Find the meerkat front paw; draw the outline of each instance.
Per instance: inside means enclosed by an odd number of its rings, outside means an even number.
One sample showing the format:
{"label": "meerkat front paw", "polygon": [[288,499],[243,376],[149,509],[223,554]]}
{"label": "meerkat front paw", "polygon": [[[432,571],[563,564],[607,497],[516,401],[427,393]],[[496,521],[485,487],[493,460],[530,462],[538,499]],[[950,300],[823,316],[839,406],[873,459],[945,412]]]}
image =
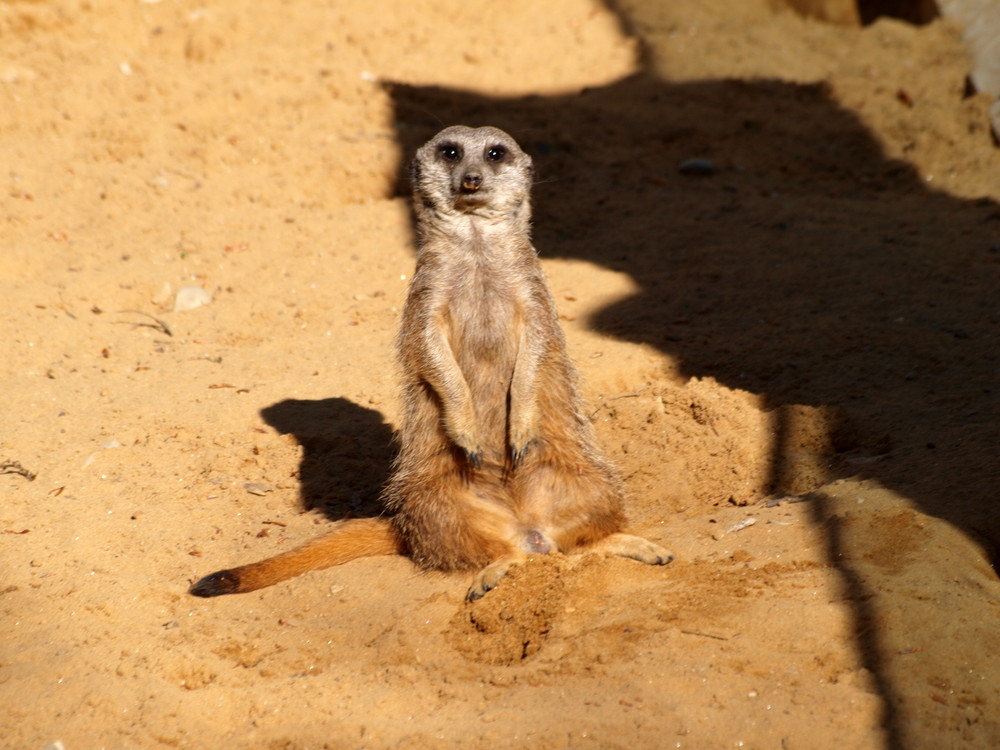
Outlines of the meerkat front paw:
{"label": "meerkat front paw", "polygon": [[511,442],[510,448],[511,454],[511,464],[513,468],[519,467],[524,461],[531,448],[534,443],[534,438],[525,441]]}
{"label": "meerkat front paw", "polygon": [[475,417],[469,417],[460,421],[461,425],[452,424],[450,419],[447,425],[448,436],[455,445],[462,449],[469,464],[474,469],[478,469],[483,463],[483,449],[479,439],[479,433],[475,426]]}
{"label": "meerkat front paw", "polygon": [[458,435],[451,438],[457,447],[461,449],[472,469],[477,469],[481,468],[483,451],[477,438],[463,435]]}
{"label": "meerkat front paw", "polygon": [[510,428],[509,444],[512,467],[517,467],[522,463],[535,442],[537,434],[536,421],[531,414],[518,419],[513,419]]}
{"label": "meerkat front paw", "polygon": [[465,453],[467,461],[472,469],[477,470],[481,468],[482,464],[482,451],[478,449],[472,452],[466,451]]}

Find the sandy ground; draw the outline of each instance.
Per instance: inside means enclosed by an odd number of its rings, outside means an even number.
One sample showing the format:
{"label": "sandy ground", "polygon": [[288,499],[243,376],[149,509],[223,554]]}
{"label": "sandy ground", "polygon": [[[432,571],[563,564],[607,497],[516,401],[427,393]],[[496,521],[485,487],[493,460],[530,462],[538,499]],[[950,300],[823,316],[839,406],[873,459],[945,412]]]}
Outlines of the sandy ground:
{"label": "sandy ground", "polygon": [[[1000,156],[987,127],[988,98],[965,89],[968,61],[955,27],[939,20],[920,27],[887,18],[862,28],[807,19],[765,0],[481,2],[303,2],[22,0],[0,4],[0,264],[3,416],[0,437],[0,745],[13,748],[451,748],[992,748],[1000,746],[1000,581],[1000,412]],[[536,237],[602,443],[627,480],[632,528],[679,553],[666,569],[598,557],[534,559],[477,604],[463,602],[467,577],[418,573],[405,558],[366,559],[247,595],[199,601],[185,591],[201,574],[267,556],[317,534],[331,519],[376,513],[398,411],[391,344],[414,255],[404,166],[414,148],[444,124],[493,124],[512,132],[537,161]],[[211,292],[210,304],[174,311],[175,294],[187,285]]]}

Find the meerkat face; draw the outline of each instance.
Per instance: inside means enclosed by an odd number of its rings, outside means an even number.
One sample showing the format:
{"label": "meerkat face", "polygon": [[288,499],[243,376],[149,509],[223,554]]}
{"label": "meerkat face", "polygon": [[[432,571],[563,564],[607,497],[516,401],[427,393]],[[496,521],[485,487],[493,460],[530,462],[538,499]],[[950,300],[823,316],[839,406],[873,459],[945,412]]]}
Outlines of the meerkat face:
{"label": "meerkat face", "polygon": [[492,127],[471,128],[463,126],[453,126],[442,131],[418,150],[411,169],[415,192],[424,205],[442,212],[476,213],[493,211],[510,212],[529,197],[533,174],[532,160],[507,133]]}

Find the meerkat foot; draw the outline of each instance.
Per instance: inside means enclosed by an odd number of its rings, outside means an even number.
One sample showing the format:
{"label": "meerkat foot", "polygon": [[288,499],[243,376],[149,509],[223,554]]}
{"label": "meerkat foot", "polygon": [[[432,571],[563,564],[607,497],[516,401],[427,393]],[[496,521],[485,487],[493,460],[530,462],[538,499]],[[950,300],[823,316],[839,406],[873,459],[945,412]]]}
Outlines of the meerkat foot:
{"label": "meerkat foot", "polygon": [[671,552],[656,544],[644,538],[628,534],[615,533],[595,544],[590,548],[592,551],[629,558],[650,565],[664,565],[670,563],[675,557]]}
{"label": "meerkat foot", "polygon": [[514,565],[523,561],[527,555],[521,554],[514,554],[496,561],[485,567],[475,576],[474,580],[467,593],[466,599],[470,602],[476,601],[495,588]]}

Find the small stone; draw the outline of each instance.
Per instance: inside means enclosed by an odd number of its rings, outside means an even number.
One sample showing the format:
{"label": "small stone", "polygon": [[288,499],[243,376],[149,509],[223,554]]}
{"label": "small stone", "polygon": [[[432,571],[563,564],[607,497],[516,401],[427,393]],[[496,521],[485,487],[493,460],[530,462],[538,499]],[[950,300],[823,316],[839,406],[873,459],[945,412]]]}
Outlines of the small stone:
{"label": "small stone", "polygon": [[753,517],[748,517],[736,523],[728,529],[728,533],[734,533],[742,530],[756,524],[757,519]]}
{"label": "small stone", "polygon": [[35,80],[38,76],[37,72],[29,68],[12,65],[0,70],[0,82],[7,83],[15,83]]}
{"label": "small stone", "polygon": [[194,309],[212,302],[212,296],[210,292],[198,286],[183,286],[178,291],[175,297],[174,306],[174,311],[184,311]]}
{"label": "small stone", "polygon": [[681,174],[689,176],[710,176],[716,173],[716,169],[714,163],[708,159],[704,158],[691,158],[681,163],[678,169]]}
{"label": "small stone", "polygon": [[263,496],[274,490],[274,487],[266,484],[253,482],[248,482],[243,485],[245,490],[249,493],[254,495]]}

